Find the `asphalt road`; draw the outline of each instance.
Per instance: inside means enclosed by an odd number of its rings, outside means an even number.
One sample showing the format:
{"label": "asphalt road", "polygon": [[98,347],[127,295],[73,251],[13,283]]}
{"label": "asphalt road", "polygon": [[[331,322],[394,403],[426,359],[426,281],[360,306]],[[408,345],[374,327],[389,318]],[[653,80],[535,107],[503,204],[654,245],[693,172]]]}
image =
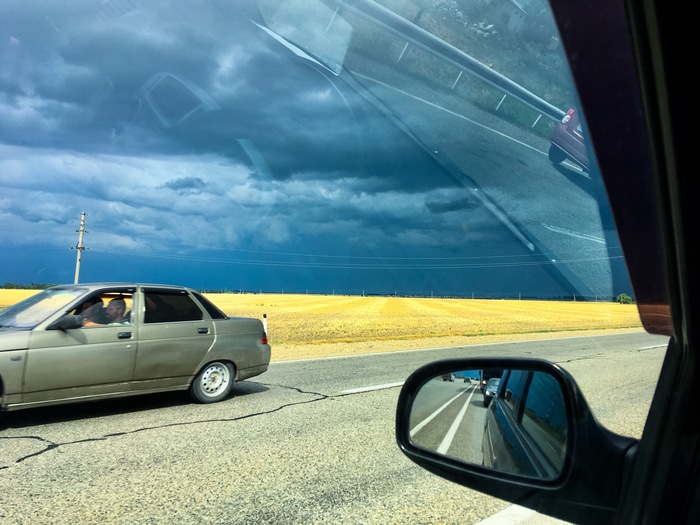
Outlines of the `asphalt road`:
{"label": "asphalt road", "polygon": [[401,382],[417,367],[436,358],[491,355],[544,357],[559,363],[575,376],[599,420],[618,433],[640,436],[668,340],[641,333],[440,349],[274,363],[263,376],[237,384],[233,397],[214,405],[195,405],[184,394],[150,395],[123,400],[5,413],[0,434],[0,524],[27,524],[279,524],[476,524],[488,518],[498,523],[504,514],[517,514],[521,523],[541,517],[439,478],[416,466],[397,449],[394,436],[394,415]]}

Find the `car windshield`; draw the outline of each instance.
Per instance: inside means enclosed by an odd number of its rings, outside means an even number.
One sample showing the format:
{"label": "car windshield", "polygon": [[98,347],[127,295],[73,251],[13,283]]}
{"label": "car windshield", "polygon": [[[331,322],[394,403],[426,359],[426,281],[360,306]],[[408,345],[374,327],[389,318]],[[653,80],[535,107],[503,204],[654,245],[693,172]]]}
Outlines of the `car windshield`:
{"label": "car windshield", "polygon": [[22,301],[0,311],[0,329],[5,328],[14,328],[31,329],[43,321],[49,316],[58,310],[62,309],[71,303],[86,291],[83,289],[72,289],[68,290],[60,289],[53,289],[41,291]]}
{"label": "car windshield", "polygon": [[[573,107],[585,133],[590,127],[548,2],[429,0],[61,0],[4,0],[0,5],[0,210],[2,214],[0,280],[9,289],[47,287],[112,283],[109,292],[129,299],[121,313],[128,324],[76,327],[78,318],[47,331],[42,323],[78,307],[79,288],[46,290],[18,304],[0,302],[0,401],[16,404],[0,434],[0,515],[9,522],[234,523],[477,523],[508,505],[429,476],[402,456],[393,437],[397,392],[411,372],[428,361],[469,356],[538,356],[560,364],[577,378],[593,369],[625,370],[631,386],[646,385],[639,395],[612,393],[597,377],[580,382],[601,420],[619,434],[641,435],[667,339],[648,342],[592,142],[586,138],[587,167],[550,148],[556,127]],[[484,369],[443,376],[440,369],[429,384],[445,402],[467,390],[483,423]],[[219,345],[238,348],[241,338],[225,327],[235,322],[266,351],[270,362],[220,363]],[[202,400],[230,380],[231,398],[202,409],[167,393],[194,385]],[[38,406],[51,388],[69,407]],[[632,424],[615,396],[636,400]],[[90,381],[84,400],[64,378]],[[69,368],[54,349],[80,362]],[[190,308],[180,317],[170,309],[184,302]],[[628,370],[627,359],[642,367],[637,376]],[[164,288],[169,285],[195,290],[194,295]],[[156,395],[135,397],[156,384]]]}

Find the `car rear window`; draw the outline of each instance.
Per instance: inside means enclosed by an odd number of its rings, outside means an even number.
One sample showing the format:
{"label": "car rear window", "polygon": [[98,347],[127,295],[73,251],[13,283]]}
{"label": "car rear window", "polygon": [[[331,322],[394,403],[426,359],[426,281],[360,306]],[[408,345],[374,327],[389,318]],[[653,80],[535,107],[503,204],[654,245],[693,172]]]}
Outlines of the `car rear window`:
{"label": "car rear window", "polygon": [[145,323],[173,322],[199,320],[203,319],[203,314],[201,310],[190,296],[184,293],[164,291],[145,291]]}
{"label": "car rear window", "polygon": [[195,292],[192,293],[195,297],[206,310],[213,319],[225,319],[227,316],[212,303],[207,299],[200,294]]}

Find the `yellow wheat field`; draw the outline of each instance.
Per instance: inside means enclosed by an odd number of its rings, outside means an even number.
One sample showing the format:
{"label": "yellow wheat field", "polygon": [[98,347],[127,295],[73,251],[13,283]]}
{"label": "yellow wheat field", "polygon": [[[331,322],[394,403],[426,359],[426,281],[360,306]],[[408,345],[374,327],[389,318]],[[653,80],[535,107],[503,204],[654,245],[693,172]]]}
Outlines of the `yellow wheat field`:
{"label": "yellow wheat field", "polygon": [[[267,325],[268,338],[273,347],[273,358],[307,357],[322,354],[342,354],[413,348],[419,344],[430,347],[530,338],[554,337],[560,334],[569,336],[586,331],[642,330],[636,305],[607,302],[578,302],[421,298],[341,296],[294,294],[204,294],[228,315],[264,318]],[[0,309],[37,292],[32,290],[0,290]]]}
{"label": "yellow wheat field", "polygon": [[205,294],[228,315],[267,317],[269,339],[273,342],[293,344],[314,344],[318,343],[456,336],[476,336],[485,335],[632,328],[642,328],[635,305],[624,305],[616,303],[455,299],[272,294],[267,295]]}

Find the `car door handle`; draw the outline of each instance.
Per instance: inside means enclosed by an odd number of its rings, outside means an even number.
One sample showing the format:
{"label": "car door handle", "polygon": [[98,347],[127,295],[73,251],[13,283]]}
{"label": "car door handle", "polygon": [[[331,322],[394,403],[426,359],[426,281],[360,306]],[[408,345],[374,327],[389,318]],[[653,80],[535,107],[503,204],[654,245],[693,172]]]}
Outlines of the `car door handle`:
{"label": "car door handle", "polygon": [[198,328],[198,333],[203,334],[207,334],[209,333],[209,329],[207,328]]}
{"label": "car door handle", "polygon": [[132,333],[130,332],[119,332],[118,334],[118,338],[121,339],[130,339],[132,335]]}

